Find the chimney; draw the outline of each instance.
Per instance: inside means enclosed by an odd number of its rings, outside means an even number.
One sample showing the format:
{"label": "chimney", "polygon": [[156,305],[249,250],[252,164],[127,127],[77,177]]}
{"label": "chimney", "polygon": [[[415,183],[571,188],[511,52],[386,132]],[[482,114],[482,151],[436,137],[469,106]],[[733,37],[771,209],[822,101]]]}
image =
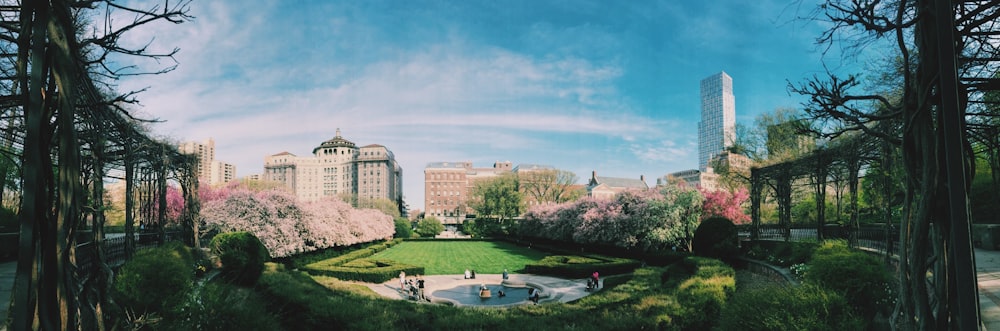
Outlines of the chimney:
{"label": "chimney", "polygon": [[645,180],[644,175],[640,175],[640,180],[644,182],[645,182]]}
{"label": "chimney", "polygon": [[593,171],[592,172],[592,178],[596,179],[596,170],[595,170]]}

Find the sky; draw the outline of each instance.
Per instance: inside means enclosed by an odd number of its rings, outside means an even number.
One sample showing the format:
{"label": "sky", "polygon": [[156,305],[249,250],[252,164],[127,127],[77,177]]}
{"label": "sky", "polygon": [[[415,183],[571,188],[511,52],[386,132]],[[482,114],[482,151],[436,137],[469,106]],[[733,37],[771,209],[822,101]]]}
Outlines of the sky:
{"label": "sky", "polygon": [[174,61],[118,58],[115,63],[149,71],[177,64],[177,68],[167,74],[126,77],[119,82],[118,91],[146,90],[139,95],[138,115],[163,121],[150,126],[154,135],[172,141],[216,141],[216,159],[236,165],[238,177],[262,173],[264,157],[286,151],[304,157],[340,129],[343,137],[361,146],[378,143],[390,149],[403,169],[404,200],[411,209],[424,209],[423,169],[430,162],[472,161],[476,167],[490,167],[495,161],[547,165],[574,172],[584,184],[592,175],[645,179],[649,185],[668,173],[697,168],[697,129],[700,118],[699,80],[723,70],[733,78],[737,122],[749,125],[757,115],[781,108],[799,108],[804,97],[788,93],[787,84],[854,65],[814,43],[826,23],[801,19],[816,8],[812,1],[744,0],[694,1],[544,1],[536,0],[472,1],[369,0],[291,1],[248,0],[244,1],[194,1],[189,5],[193,21],[180,24],[161,23],[137,29],[121,41],[127,46],[147,45],[153,53],[179,48]]}

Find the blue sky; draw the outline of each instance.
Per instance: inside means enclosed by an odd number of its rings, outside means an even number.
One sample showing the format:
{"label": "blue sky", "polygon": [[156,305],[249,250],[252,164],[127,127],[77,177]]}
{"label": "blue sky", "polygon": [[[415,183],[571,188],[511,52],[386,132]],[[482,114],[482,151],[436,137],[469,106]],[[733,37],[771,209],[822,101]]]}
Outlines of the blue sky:
{"label": "blue sky", "polygon": [[[697,167],[697,124],[699,120],[699,80],[723,70],[733,78],[738,123],[750,123],[759,113],[798,106],[803,98],[787,93],[786,85],[824,72],[824,65],[835,72],[851,66],[835,54],[824,55],[814,42],[825,23],[795,19],[814,10],[813,1],[582,1],[249,1],[196,1],[189,7],[196,20],[179,25],[159,24],[134,32],[124,43],[138,46],[152,40],[151,51],[180,47],[177,70],[164,75],[131,77],[120,82],[120,91],[150,88],[139,96],[142,115],[166,121],[152,126],[154,134],[176,141],[215,139],[216,158],[236,165],[239,177],[262,172],[264,156],[286,151],[303,156],[341,129],[343,136],[359,145],[382,144],[394,152],[404,171],[404,197],[411,208],[423,209],[423,168],[431,161],[471,161],[484,168],[496,161],[543,164],[575,172],[584,182],[594,170],[601,176],[637,178],[643,174],[651,186],[659,176]],[[172,62],[148,62],[133,63],[152,70]]]}

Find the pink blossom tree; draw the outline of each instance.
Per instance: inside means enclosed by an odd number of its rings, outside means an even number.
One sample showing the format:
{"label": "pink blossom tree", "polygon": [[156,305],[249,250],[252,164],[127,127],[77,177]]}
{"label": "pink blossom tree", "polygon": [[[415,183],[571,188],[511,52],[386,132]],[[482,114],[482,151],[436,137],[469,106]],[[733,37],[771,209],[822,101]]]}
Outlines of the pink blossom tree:
{"label": "pink blossom tree", "polygon": [[702,218],[715,217],[723,217],[728,219],[737,225],[750,223],[751,219],[750,216],[746,214],[743,205],[749,198],[748,191],[744,188],[740,188],[733,192],[724,190],[711,191],[700,189],[705,198],[703,207],[704,211]]}

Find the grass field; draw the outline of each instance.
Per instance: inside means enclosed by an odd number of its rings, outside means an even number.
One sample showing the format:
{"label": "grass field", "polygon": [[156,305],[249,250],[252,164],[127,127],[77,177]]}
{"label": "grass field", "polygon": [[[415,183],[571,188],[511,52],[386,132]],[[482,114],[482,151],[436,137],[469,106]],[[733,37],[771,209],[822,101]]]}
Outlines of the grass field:
{"label": "grass field", "polygon": [[525,265],[539,260],[549,254],[505,242],[467,241],[407,241],[374,255],[373,259],[387,259],[407,264],[424,266],[426,275],[461,274],[467,269],[475,270],[479,274],[501,274],[505,268],[512,273],[522,272]]}

